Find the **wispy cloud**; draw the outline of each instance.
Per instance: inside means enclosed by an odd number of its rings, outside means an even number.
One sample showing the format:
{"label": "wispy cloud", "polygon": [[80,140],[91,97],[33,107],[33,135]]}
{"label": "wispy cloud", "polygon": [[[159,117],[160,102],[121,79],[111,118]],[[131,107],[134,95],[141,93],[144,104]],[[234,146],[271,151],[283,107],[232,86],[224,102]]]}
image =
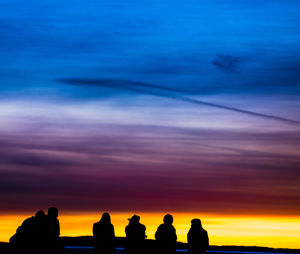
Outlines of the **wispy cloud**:
{"label": "wispy cloud", "polygon": [[167,210],[221,213],[284,214],[297,214],[299,207],[297,200],[299,191],[299,131],[282,130],[274,131],[228,129],[171,127],[131,124],[105,124],[95,120],[84,123],[84,118],[80,121],[72,113],[67,114],[62,110],[56,113],[56,121],[47,126],[52,116],[39,112],[43,117],[20,117],[23,123],[12,128],[2,128],[0,138],[0,191],[1,211],[29,210],[54,204],[65,210],[92,211],[101,208],[116,211],[125,211],[131,209],[147,211],[160,211]]}
{"label": "wispy cloud", "polygon": [[138,92],[139,93],[147,94],[179,100],[197,105],[212,107],[235,112],[251,116],[264,118],[265,119],[270,119],[278,121],[281,121],[292,124],[300,124],[300,121],[295,120],[282,117],[274,115],[269,115],[265,114],[242,109],[224,105],[197,100],[187,96],[181,95],[182,91],[176,89],[164,87],[156,85],[133,81],[127,80],[103,79],[87,79],[66,78],[62,79],[57,79],[58,82],[74,85],[91,86],[110,87],[116,89],[121,89]]}

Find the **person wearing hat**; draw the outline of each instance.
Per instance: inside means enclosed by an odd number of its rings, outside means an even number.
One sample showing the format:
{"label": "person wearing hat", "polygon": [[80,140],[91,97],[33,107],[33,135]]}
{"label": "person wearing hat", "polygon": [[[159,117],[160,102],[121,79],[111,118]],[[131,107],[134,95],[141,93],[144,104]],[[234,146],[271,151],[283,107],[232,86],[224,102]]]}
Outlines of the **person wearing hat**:
{"label": "person wearing hat", "polygon": [[207,231],[203,229],[200,219],[193,219],[191,222],[191,227],[189,231],[187,236],[188,244],[188,253],[191,254],[201,254],[205,253],[209,246],[209,240],[208,236]]}
{"label": "person wearing hat", "polygon": [[165,214],[163,221],[165,222],[159,226],[155,234],[155,238],[157,243],[157,253],[166,254],[172,254],[176,252],[176,242],[177,238],[176,231],[173,225],[172,226],[173,220],[173,219],[172,215],[168,214],[166,216]]}
{"label": "person wearing hat", "polygon": [[145,233],[146,231],[146,227],[142,224],[140,222],[140,217],[137,215],[133,215],[132,217],[127,220],[129,220],[129,224],[127,225],[125,229],[126,237],[126,242],[125,253],[128,254],[139,254],[144,252],[144,242],[146,237]]}

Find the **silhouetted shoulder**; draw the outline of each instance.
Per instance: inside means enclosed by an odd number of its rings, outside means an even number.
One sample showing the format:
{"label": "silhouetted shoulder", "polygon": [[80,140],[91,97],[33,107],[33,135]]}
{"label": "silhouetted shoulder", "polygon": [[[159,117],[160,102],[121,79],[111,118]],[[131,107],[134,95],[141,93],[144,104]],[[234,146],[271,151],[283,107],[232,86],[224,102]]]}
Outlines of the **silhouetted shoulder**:
{"label": "silhouetted shoulder", "polygon": [[160,239],[161,233],[164,226],[162,223],[161,225],[159,225],[155,234],[155,239],[158,240]]}
{"label": "silhouetted shoulder", "polygon": [[209,239],[207,231],[203,229],[203,236],[205,240],[206,248],[210,247],[209,246]]}
{"label": "silhouetted shoulder", "polygon": [[140,224],[141,229],[144,231],[146,230],[146,226],[142,224]]}

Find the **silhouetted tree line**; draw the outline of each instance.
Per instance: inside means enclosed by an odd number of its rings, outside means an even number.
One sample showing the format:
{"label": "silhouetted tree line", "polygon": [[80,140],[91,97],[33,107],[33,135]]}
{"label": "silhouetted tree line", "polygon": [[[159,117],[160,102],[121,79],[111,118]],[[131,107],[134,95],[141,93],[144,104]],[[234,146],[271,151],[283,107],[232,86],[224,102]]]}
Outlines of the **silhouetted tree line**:
{"label": "silhouetted tree line", "polygon": [[[33,217],[27,218],[17,230],[16,234],[11,237],[10,242],[11,245],[18,248],[36,248],[55,249],[60,247],[58,243],[60,232],[60,228],[58,218],[58,209],[54,207],[50,207],[47,215],[42,211],[38,211]],[[114,254],[115,250],[115,239],[114,226],[112,225],[109,213],[104,213],[99,222],[94,223],[93,228],[94,249],[96,253],[110,254]],[[134,215],[129,219],[129,222],[125,229],[126,239],[125,254],[140,254],[145,252],[146,226],[140,223],[140,218],[138,215]],[[176,243],[177,239],[176,230],[173,225],[173,219],[172,215],[168,214],[164,216],[163,223],[158,228],[155,234],[156,244],[156,248],[155,253],[162,254],[174,254],[176,251]],[[187,235],[188,247],[188,252],[191,254],[201,254],[205,253],[209,246],[209,241],[207,231],[203,229],[200,219],[193,219],[191,222],[191,227]]]}

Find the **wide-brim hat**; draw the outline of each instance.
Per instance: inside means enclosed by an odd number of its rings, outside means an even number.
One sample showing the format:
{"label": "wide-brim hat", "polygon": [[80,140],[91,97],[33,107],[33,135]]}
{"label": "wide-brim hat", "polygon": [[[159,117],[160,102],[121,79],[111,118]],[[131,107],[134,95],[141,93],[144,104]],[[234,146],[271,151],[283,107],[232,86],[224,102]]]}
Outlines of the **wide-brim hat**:
{"label": "wide-brim hat", "polygon": [[140,219],[140,217],[139,216],[134,214],[131,218],[128,218],[129,221],[139,221]]}

